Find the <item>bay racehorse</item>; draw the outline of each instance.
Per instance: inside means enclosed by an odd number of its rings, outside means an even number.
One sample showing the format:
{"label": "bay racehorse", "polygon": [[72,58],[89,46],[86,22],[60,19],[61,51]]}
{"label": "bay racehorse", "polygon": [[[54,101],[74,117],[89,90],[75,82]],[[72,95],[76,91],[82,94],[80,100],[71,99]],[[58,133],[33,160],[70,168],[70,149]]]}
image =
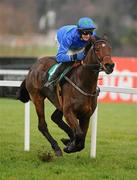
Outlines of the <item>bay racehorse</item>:
{"label": "bay racehorse", "polygon": [[[93,41],[86,48],[86,56],[84,60],[79,64],[73,61],[73,67],[69,73],[63,77],[63,83],[59,84],[52,90],[48,89],[48,87],[43,87],[43,78],[44,80],[48,71],[51,66],[56,63],[55,57],[45,57],[39,58],[35,64],[31,68],[28,74],[25,79],[22,83],[19,90],[18,97],[22,102],[26,102],[30,100],[34,103],[38,118],[38,128],[43,135],[47,138],[55,152],[56,156],[62,156],[62,151],[59,146],[57,142],[51,135],[48,129],[47,124],[45,120],[44,105],[44,101],[47,97],[51,102],[56,108],[56,109],[51,116],[51,118],[60,128],[66,132],[69,138],[67,139],[61,139],[65,146],[64,150],[66,153],[70,153],[80,151],[84,148],[86,135],[89,126],[89,122],[90,118],[94,111],[97,105],[98,88],[97,87],[98,76],[100,71],[104,71],[108,74],[112,73],[114,68],[114,64],[111,58],[111,48],[107,40],[103,38]],[[65,117],[65,121],[62,120],[63,116]]]}

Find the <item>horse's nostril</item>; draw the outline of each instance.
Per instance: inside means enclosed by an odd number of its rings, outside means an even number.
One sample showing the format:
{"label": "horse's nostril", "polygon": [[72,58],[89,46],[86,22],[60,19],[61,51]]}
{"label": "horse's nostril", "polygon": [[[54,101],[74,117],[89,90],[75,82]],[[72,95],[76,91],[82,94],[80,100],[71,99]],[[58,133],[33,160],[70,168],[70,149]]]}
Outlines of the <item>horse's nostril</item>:
{"label": "horse's nostril", "polygon": [[115,64],[113,64],[115,63],[111,64],[111,68],[114,68]]}
{"label": "horse's nostril", "polygon": [[113,69],[115,65],[114,63],[110,64],[106,63],[105,66],[107,68]]}

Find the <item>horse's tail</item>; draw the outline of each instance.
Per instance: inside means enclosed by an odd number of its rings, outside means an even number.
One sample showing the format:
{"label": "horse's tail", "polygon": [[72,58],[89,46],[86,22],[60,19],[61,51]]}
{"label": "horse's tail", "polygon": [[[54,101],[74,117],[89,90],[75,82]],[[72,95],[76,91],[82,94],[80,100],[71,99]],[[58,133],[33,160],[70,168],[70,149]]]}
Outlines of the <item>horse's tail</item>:
{"label": "horse's tail", "polygon": [[24,103],[28,102],[30,99],[29,93],[28,92],[26,88],[26,80],[24,80],[21,84],[21,85],[18,92],[17,93],[17,99],[18,99]]}

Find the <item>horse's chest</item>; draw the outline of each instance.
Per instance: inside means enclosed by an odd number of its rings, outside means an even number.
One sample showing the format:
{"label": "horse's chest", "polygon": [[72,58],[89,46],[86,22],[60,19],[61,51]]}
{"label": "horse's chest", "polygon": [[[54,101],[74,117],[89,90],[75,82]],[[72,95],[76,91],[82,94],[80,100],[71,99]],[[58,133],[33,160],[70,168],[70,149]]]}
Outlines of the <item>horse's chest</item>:
{"label": "horse's chest", "polygon": [[84,106],[80,109],[82,113],[87,114],[92,114],[93,109],[90,105],[86,105]]}
{"label": "horse's chest", "polygon": [[69,102],[69,108],[73,109],[73,111],[77,114],[85,114],[89,115],[87,114],[91,115],[94,111],[94,110],[96,107],[97,102],[97,98],[95,97],[90,97],[80,96],[76,96],[78,97],[69,98],[67,102]]}
{"label": "horse's chest", "polygon": [[83,102],[79,102],[76,104],[75,105],[76,111],[79,111],[85,113],[89,113],[93,111],[93,107],[91,102],[87,101]]}

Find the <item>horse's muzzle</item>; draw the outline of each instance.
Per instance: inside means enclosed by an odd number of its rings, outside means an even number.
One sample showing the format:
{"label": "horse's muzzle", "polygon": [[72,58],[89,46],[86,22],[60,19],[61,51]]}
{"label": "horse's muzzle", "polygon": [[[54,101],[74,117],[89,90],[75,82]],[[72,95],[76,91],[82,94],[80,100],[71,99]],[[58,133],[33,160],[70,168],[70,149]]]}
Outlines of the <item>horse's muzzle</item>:
{"label": "horse's muzzle", "polygon": [[106,74],[109,74],[113,72],[115,64],[114,63],[108,64],[110,63],[106,63],[104,66],[104,71],[105,69]]}

